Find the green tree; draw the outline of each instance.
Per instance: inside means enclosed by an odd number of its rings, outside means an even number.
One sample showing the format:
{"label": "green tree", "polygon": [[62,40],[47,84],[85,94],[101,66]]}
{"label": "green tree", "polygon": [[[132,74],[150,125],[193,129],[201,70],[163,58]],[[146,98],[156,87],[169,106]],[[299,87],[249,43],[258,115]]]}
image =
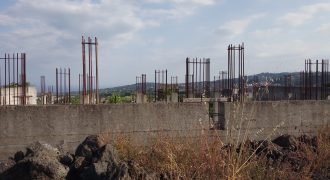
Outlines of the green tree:
{"label": "green tree", "polygon": [[71,96],[71,104],[80,104],[80,99],[79,95],[77,96]]}
{"label": "green tree", "polygon": [[131,103],[132,101],[132,97],[131,95],[125,96],[121,96],[119,93],[115,92],[113,93],[112,94],[112,95],[107,97],[107,102],[110,103],[115,103],[113,104],[122,103]]}
{"label": "green tree", "polygon": [[122,100],[121,96],[117,93],[112,93],[112,95],[110,96],[108,96],[107,101],[108,99],[108,103],[114,103],[115,104],[123,102],[122,101]]}

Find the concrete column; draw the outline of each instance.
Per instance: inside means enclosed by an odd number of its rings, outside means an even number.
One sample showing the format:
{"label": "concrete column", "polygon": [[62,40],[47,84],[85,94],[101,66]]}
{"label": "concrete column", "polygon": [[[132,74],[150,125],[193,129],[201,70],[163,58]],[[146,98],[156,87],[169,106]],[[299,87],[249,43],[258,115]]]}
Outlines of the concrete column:
{"label": "concrete column", "polygon": [[174,92],[172,92],[170,97],[171,101],[172,102],[177,103],[178,101],[178,93]]}
{"label": "concrete column", "polygon": [[141,93],[137,93],[136,96],[136,103],[138,104],[142,104],[147,102],[147,96],[145,94]]}

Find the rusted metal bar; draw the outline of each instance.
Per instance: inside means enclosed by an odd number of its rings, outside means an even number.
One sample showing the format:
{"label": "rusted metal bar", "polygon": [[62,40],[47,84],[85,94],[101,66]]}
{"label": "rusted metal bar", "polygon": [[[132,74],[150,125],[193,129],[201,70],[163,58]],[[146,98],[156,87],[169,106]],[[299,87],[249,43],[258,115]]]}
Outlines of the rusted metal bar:
{"label": "rusted metal bar", "polygon": [[45,76],[41,76],[40,79],[40,99],[42,104],[45,104],[44,96],[45,94]]}
{"label": "rusted metal bar", "polygon": [[155,69],[155,78],[154,91],[154,96],[155,100],[154,100],[156,103],[157,99],[157,72]]}
{"label": "rusted metal bar", "polygon": [[18,73],[19,69],[19,65],[18,67],[19,61],[18,56],[19,56],[17,52],[16,57],[16,81],[17,87],[16,85],[16,90],[17,104],[19,104],[19,75]]}
{"label": "rusted metal bar", "polygon": [[71,75],[70,68],[68,68],[68,74],[69,88],[68,86],[69,90],[69,95],[68,99],[70,104],[71,104]]}
{"label": "rusted metal bar", "polygon": [[96,68],[96,104],[99,104],[100,99],[99,96],[99,78],[98,63],[98,42],[96,36],[95,39],[95,59],[96,63],[95,61],[96,65],[95,64]]}
{"label": "rusted metal bar", "polygon": [[310,99],[311,101],[312,97],[312,86],[313,88],[312,83],[312,64],[310,58],[309,60],[309,84],[310,90],[309,88],[310,94],[309,100]]}
{"label": "rusted metal bar", "polygon": [[[193,67],[191,68],[193,69],[192,74],[192,86],[191,84],[192,88],[192,96],[194,99],[195,95],[195,81],[194,83],[195,79],[195,60],[193,57],[192,63]],[[197,59],[196,60],[197,62]]]}
{"label": "rusted metal bar", "polygon": [[0,106],[3,105],[2,91],[2,87],[3,89],[2,84],[2,68],[1,70],[2,67],[0,62]]}
{"label": "rusted metal bar", "polygon": [[166,72],[165,79],[166,77],[165,91],[165,98],[167,102],[167,96],[168,86],[167,88],[168,84],[167,79],[168,81],[167,76],[167,68],[165,72]]}
{"label": "rusted metal bar", "polygon": [[83,104],[87,103],[85,101],[85,96],[87,95],[86,90],[86,56],[85,52],[86,54],[85,49],[86,49],[85,46],[85,40],[83,36],[82,39],[82,53],[83,69],[83,87],[82,100]]}
{"label": "rusted metal bar", "polygon": [[59,101],[59,94],[58,91],[59,93],[58,88],[58,68],[56,68],[56,102],[58,105]]}
{"label": "rusted metal bar", "polygon": [[186,74],[185,81],[186,79],[185,86],[186,98],[189,98],[189,59],[187,56],[186,61]]}
{"label": "rusted metal bar", "polygon": [[316,78],[315,87],[315,100],[318,100],[318,95],[319,85],[318,78],[319,80],[318,76],[319,72],[318,74],[318,67],[319,63],[318,65],[318,60],[316,60],[316,65],[315,63],[316,67],[315,77],[316,75],[315,80]]}
{"label": "rusted metal bar", "polygon": [[60,92],[60,100],[62,104],[63,101],[63,88],[62,90],[63,81],[62,83],[63,77],[62,68],[60,68],[60,74],[59,72],[60,82],[59,80],[60,84],[59,86]]}
{"label": "rusted metal bar", "polygon": [[81,101],[82,96],[81,95],[81,74],[78,75],[79,78],[77,79],[79,79],[78,86],[79,97]]}
{"label": "rusted metal bar", "polygon": [[[83,104],[99,104],[99,79],[98,60],[98,41],[96,37],[94,39],[94,43],[92,39],[93,38],[88,37],[87,42],[86,41],[82,35],[82,47],[83,67],[83,73],[82,77],[83,81],[83,98]],[[93,65],[93,47],[94,45],[95,55],[95,65]],[[87,46],[88,60],[88,64],[86,64],[86,44]],[[94,69],[95,67],[95,71],[94,73]],[[88,100],[88,102],[85,101]],[[88,66],[88,71],[87,69]]]}
{"label": "rusted metal bar", "polygon": [[145,96],[146,92],[146,74],[142,74],[142,92]]}
{"label": "rusted metal bar", "polygon": [[11,74],[10,69],[11,71],[10,64],[10,54],[8,54],[8,102],[10,106],[11,104],[11,87],[10,82],[11,84],[10,80],[11,82]]}

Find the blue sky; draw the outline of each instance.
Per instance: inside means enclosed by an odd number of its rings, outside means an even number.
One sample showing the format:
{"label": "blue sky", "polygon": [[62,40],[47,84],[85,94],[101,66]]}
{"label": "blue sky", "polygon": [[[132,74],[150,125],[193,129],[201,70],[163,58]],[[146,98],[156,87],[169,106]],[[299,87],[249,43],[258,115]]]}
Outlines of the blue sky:
{"label": "blue sky", "polygon": [[46,75],[46,85],[55,84],[55,67],[72,67],[73,87],[78,85],[78,73],[81,73],[81,36],[95,36],[99,38],[100,80],[101,87],[109,87],[135,83],[135,77],[143,73],[147,74],[147,81],[153,81],[153,73],[155,69],[168,69],[169,76],[178,76],[180,82],[184,82],[185,64],[185,57],[204,57],[211,58],[211,71],[212,77],[222,70],[226,70],[226,47],[230,44],[245,43],[246,71],[247,75],[263,72],[276,72],[299,71],[304,68],[304,59],[308,58],[317,59],[328,59],[330,51],[330,2],[318,0],[224,0],[79,0],[1,0],[0,4],[0,54],[18,52],[26,52],[28,60],[28,80],[39,87],[40,75]]}

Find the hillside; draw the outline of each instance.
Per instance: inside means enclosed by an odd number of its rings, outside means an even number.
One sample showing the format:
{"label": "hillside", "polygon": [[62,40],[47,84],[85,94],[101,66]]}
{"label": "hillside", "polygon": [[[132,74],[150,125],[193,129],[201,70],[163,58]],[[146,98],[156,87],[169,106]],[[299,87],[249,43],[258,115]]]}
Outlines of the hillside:
{"label": "hillside", "polygon": [[[265,73],[254,74],[256,75],[251,75],[247,77],[248,85],[249,83],[258,82],[265,82],[267,81],[277,85],[284,85],[285,83],[284,76],[289,74],[292,75],[292,85],[298,86],[300,82],[300,76],[299,72],[294,72],[290,73],[286,72],[277,73],[273,73],[263,72]],[[110,88],[101,89],[100,92],[101,96],[108,96],[112,94],[114,92],[118,93],[122,95],[130,95],[134,93],[136,89],[136,88],[135,84],[129,84],[131,85],[127,85]],[[147,85],[147,92],[153,92],[154,90],[154,83],[152,82],[148,82]],[[180,91],[184,91],[184,83],[180,83],[179,86]],[[213,85],[213,83],[211,83],[211,88]],[[216,83],[218,82],[216,79]],[[210,78],[213,79],[213,77]]]}

